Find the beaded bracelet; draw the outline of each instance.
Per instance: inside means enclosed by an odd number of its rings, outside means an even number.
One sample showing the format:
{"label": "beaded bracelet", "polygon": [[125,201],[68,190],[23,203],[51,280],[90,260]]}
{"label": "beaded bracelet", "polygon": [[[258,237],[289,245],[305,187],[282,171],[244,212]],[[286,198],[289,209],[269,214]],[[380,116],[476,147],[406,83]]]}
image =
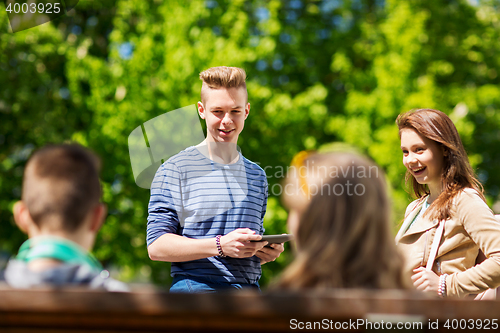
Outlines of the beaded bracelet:
{"label": "beaded bracelet", "polygon": [[218,252],[220,257],[226,257],[223,252],[222,249],[222,245],[221,247],[220,241],[221,235],[217,235],[216,238],[216,244]]}
{"label": "beaded bracelet", "polygon": [[440,278],[438,290],[438,295],[441,297],[445,297],[446,295],[446,278],[448,275],[449,274],[444,274],[440,276]]}

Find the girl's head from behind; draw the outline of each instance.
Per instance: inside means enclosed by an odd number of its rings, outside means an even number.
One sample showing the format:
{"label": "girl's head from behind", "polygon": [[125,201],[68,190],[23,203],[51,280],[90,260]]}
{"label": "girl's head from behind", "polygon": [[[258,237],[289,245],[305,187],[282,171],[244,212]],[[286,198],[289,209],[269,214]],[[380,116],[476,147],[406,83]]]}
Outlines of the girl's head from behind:
{"label": "girl's head from behind", "polygon": [[401,260],[396,250],[390,228],[390,206],[383,172],[372,162],[366,158],[354,153],[338,153],[313,154],[293,165],[287,178],[284,201],[289,210],[289,229],[295,236],[297,248],[297,258],[284,273],[280,286],[288,288],[323,288],[346,287],[389,288],[401,287]]}
{"label": "girl's head from behind", "polygon": [[[402,143],[403,155],[403,162],[407,168],[406,179],[412,188],[415,195],[421,197],[429,193],[428,184],[425,180],[425,170],[421,171],[419,157],[418,144],[411,152],[411,143],[403,142],[405,137],[420,137],[424,141],[428,142],[430,147],[436,147],[437,154],[433,154],[435,160],[443,160],[436,164],[440,166],[439,180],[443,193],[437,200],[437,206],[444,207],[450,204],[449,200],[460,190],[466,187],[471,187],[482,193],[481,186],[475,177],[463,145],[457,130],[451,119],[443,112],[431,109],[417,109],[399,115],[396,121]],[[446,218],[450,214],[447,208],[435,217]],[[418,157],[413,161],[406,159],[411,153]],[[422,171],[424,176],[419,177]]]}

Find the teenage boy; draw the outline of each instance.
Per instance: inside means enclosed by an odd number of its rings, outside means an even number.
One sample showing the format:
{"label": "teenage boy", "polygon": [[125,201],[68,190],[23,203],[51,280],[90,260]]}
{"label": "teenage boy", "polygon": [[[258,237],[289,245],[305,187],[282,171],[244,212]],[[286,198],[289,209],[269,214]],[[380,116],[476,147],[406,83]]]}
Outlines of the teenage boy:
{"label": "teenage boy", "polygon": [[23,176],[22,199],[14,205],[13,210],[15,222],[22,231],[28,234],[29,238],[21,247],[17,256],[9,261],[4,276],[7,283],[14,288],[27,288],[41,286],[83,286],[93,289],[103,289],[111,291],[127,291],[126,285],[109,277],[109,273],[103,269],[94,256],[88,252],[93,248],[96,235],[106,216],[106,207],[100,203],[101,191],[99,179],[99,158],[83,147],[75,144],[48,145],[34,153],[27,163]]}
{"label": "teenage boy", "polygon": [[245,158],[238,150],[237,141],[250,110],[245,80],[246,76],[244,69],[223,66],[211,68],[199,73],[202,82],[201,101],[197,103],[199,116],[206,121],[207,138],[198,146],[185,149],[165,162],[158,170],[152,184],[147,231],[147,242],[149,255],[152,260],[172,262],[171,269],[172,281],[171,292],[211,292],[222,289],[251,287],[258,288],[258,281],[261,275],[261,264],[275,260],[283,250],[283,244],[273,244],[266,248],[267,242],[259,241],[264,231],[263,224],[267,201],[267,181],[265,173],[258,165]]}

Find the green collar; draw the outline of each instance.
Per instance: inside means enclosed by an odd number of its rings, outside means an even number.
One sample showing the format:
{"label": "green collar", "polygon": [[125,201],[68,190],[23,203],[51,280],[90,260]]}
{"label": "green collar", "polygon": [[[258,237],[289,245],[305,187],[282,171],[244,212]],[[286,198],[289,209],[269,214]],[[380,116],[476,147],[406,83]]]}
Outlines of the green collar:
{"label": "green collar", "polygon": [[66,263],[82,265],[86,265],[97,271],[101,271],[103,268],[97,259],[77,244],[64,238],[54,237],[34,237],[36,238],[29,239],[23,243],[16,258],[27,263],[33,260],[43,258],[49,258],[58,260]]}

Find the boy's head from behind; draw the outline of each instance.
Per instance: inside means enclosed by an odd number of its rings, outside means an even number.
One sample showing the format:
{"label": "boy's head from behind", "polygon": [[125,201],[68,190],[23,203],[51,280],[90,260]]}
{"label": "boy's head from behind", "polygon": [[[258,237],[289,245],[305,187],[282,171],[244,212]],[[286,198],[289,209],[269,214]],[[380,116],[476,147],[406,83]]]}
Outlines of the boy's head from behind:
{"label": "boy's head from behind", "polygon": [[200,117],[206,121],[207,127],[207,142],[228,142],[236,144],[239,135],[243,129],[245,120],[249,113],[250,107],[246,85],[246,74],[243,69],[235,67],[228,67],[222,66],[210,68],[200,73],[200,79],[203,81],[201,91],[201,102],[198,102],[198,110]]}
{"label": "boy's head from behind", "polygon": [[41,234],[53,233],[70,234],[78,233],[82,228],[96,232],[102,222],[104,211],[100,204],[101,190],[99,179],[100,162],[97,156],[82,146],[76,144],[49,145],[35,152],[27,163],[24,174],[22,193],[22,201],[18,202],[14,208],[14,214],[16,221],[20,228],[32,237]]}

